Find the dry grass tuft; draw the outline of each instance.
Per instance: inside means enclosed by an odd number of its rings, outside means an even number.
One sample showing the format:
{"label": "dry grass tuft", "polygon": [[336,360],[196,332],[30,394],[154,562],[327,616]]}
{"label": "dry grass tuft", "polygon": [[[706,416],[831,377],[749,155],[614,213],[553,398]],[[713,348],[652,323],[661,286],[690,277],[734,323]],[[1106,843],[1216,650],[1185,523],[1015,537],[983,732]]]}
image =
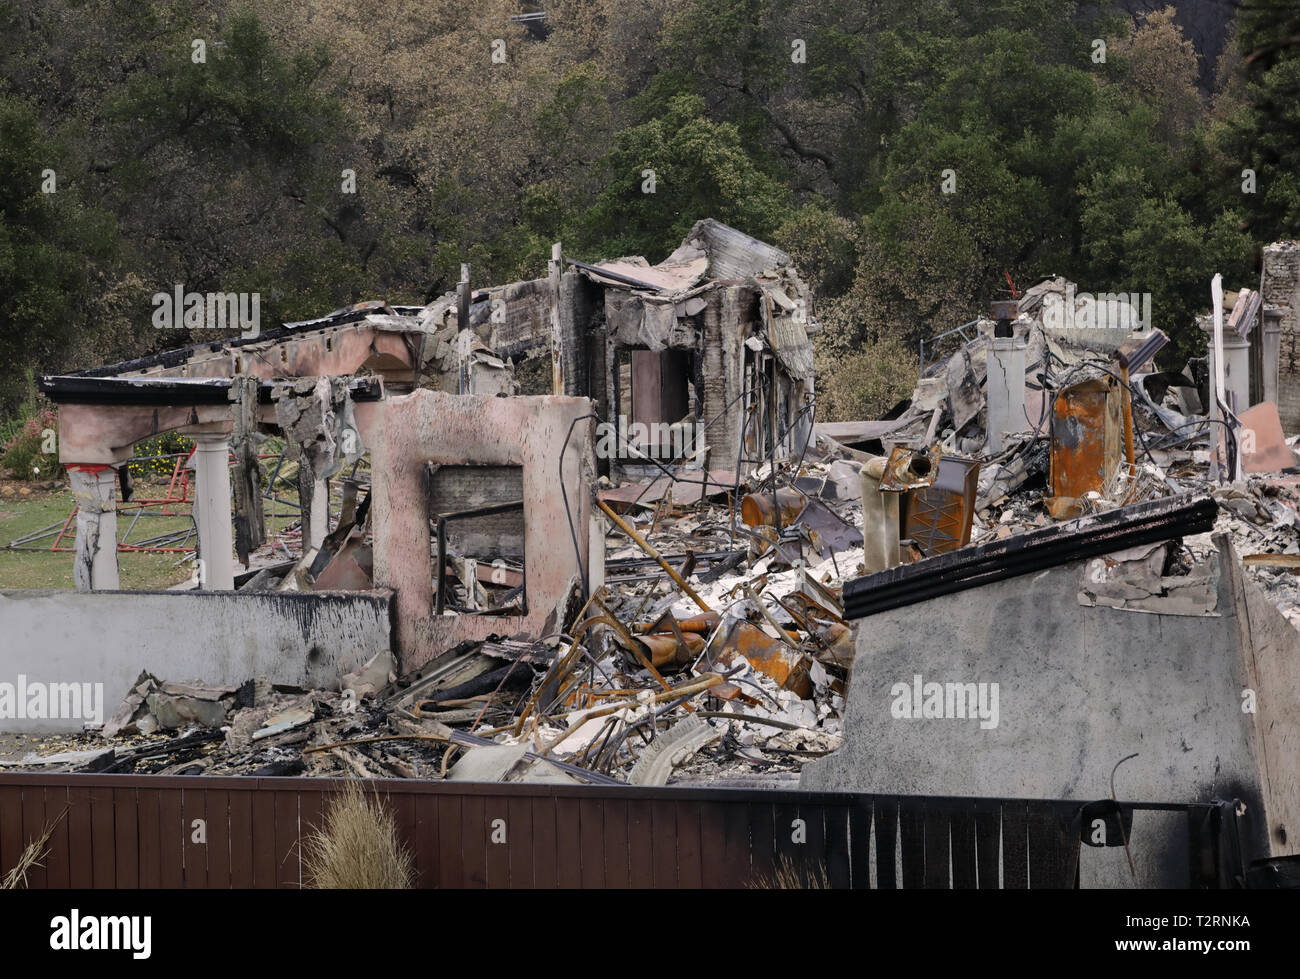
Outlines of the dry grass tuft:
{"label": "dry grass tuft", "polygon": [[47,845],[56,826],[66,813],[66,809],[59,816],[46,825],[41,835],[30,842],[23,851],[17,863],[0,881],[0,890],[10,890],[28,887],[27,873],[35,867],[44,867],[42,861],[47,854]]}
{"label": "dry grass tuft", "polygon": [[831,889],[824,863],[807,864],[797,863],[783,855],[778,858],[773,874],[761,874],[747,886],[751,889]]}
{"label": "dry grass tuft", "polygon": [[414,875],[412,857],[398,838],[395,820],[389,808],[376,797],[368,796],[356,781],[350,780],[343,791],[333,797],[326,810],[322,827],[302,840],[303,868],[306,886],[319,889],[411,889]]}

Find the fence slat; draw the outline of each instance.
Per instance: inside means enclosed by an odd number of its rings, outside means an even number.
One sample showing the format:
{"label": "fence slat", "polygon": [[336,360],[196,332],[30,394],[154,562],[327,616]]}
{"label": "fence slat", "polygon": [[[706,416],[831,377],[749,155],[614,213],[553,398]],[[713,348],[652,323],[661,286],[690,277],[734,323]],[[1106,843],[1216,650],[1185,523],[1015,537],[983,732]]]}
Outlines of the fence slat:
{"label": "fence slat", "polygon": [[46,786],[45,791],[45,808],[48,820],[54,824],[49,843],[49,851],[46,863],[47,887],[64,889],[70,886],[69,850],[67,809],[68,789],[64,786]]}
{"label": "fence slat", "polygon": [[877,797],[874,806],[874,821],[876,846],[875,857],[877,872],[877,888],[882,889],[896,889],[901,886],[898,877],[895,857],[898,828],[898,800],[892,797]]}
{"label": "fence slat", "polygon": [[515,843],[515,829],[509,817],[508,798],[494,798],[486,800],[484,823],[487,836],[485,860],[485,886],[492,888],[506,888],[510,886],[510,849]]}
{"label": "fence slat", "polygon": [[203,792],[203,809],[208,842],[208,887],[230,888],[230,792]]}
{"label": "fence slat", "polygon": [[629,886],[630,874],[628,808],[625,800],[611,800],[603,806],[605,887],[625,889]]}
{"label": "fence slat", "polygon": [[260,889],[276,888],[279,878],[279,869],[276,854],[275,821],[275,791],[252,791],[252,810],[251,841],[253,861],[253,887]]}
{"label": "fence slat", "polygon": [[645,799],[631,799],[627,804],[627,819],[629,842],[629,887],[642,889],[654,887],[652,804]]}
{"label": "fence slat", "polygon": [[92,855],[92,886],[96,888],[116,888],[115,835],[113,797],[114,789],[97,787],[90,790],[89,800],[91,819]]}
{"label": "fence slat", "polygon": [[1028,843],[1027,808],[1025,803],[1008,801],[1002,805],[1002,850],[1003,886],[1007,889],[1027,889],[1029,885],[1028,872]]}
{"label": "fence slat", "polygon": [[[68,858],[70,873],[70,887],[78,890],[94,886],[93,862],[92,805],[90,788],[73,785],[68,790]],[[2,809],[7,794],[16,790],[10,787],[0,788],[0,809]],[[0,812],[0,830],[4,829],[4,818]],[[6,857],[6,866],[11,866]]]}
{"label": "fence slat", "polygon": [[136,803],[136,789],[131,787],[113,790],[114,826],[115,830],[114,847],[116,883],[116,889],[137,889],[139,885],[139,852],[138,819]]}
{"label": "fence slat", "polygon": [[534,885],[539,888],[552,889],[560,886],[557,833],[557,800],[549,795],[533,797],[531,804],[534,846],[533,863]]}
{"label": "fence slat", "polygon": [[298,806],[298,793],[294,791],[275,791],[275,814],[274,853],[276,864],[276,887],[298,889],[301,884],[299,852],[300,828]]}
{"label": "fence slat", "polygon": [[480,795],[467,795],[461,799],[461,840],[460,855],[465,877],[462,886],[470,888],[483,888],[487,886],[486,865],[487,832],[484,797]]}
{"label": "fence slat", "polygon": [[509,872],[508,887],[517,889],[534,887],[533,866],[533,858],[535,851],[531,800],[524,798],[509,798],[507,808],[507,821],[509,829]]}
{"label": "fence slat", "polygon": [[678,886],[678,866],[676,832],[676,817],[675,808],[672,802],[656,799],[651,804],[651,844],[653,875],[653,887],[658,888],[674,888]]}
{"label": "fence slat", "polygon": [[[46,820],[44,790],[41,786],[24,787],[22,805],[22,823],[23,845],[26,846],[41,837],[47,824]],[[44,866],[45,860],[41,859],[27,871],[27,887],[33,889],[45,889],[48,885],[48,875]]]}
{"label": "fence slat", "polygon": [[246,790],[238,790],[229,792],[230,857],[230,881],[232,888],[247,889],[255,887],[253,823],[253,792]]}
{"label": "fence slat", "polygon": [[908,799],[900,802],[898,818],[902,876],[902,888],[907,889],[923,889],[926,885],[924,838],[924,802],[916,799]]}
{"label": "fence slat", "polygon": [[955,806],[950,812],[952,875],[952,889],[974,889],[977,885],[976,830],[975,825],[975,813],[966,807]]}
{"label": "fence slat", "polygon": [[605,884],[605,856],[603,815],[604,805],[601,801],[593,799],[580,799],[578,806],[578,847],[580,855],[580,886],[585,889],[592,888],[603,888]]}
{"label": "fence slat", "polygon": [[439,796],[437,801],[438,836],[439,844],[439,873],[438,884],[440,888],[449,889],[463,888],[469,885],[463,874],[463,862],[461,858],[461,796]]}
{"label": "fence slat", "polygon": [[942,802],[926,804],[924,815],[925,878],[924,886],[928,889],[949,889],[951,885],[950,880],[950,850],[949,807]]}
{"label": "fence slat", "polygon": [[23,835],[22,799],[23,789],[21,785],[7,785],[0,788],[0,867],[5,872],[16,865],[25,846]]}

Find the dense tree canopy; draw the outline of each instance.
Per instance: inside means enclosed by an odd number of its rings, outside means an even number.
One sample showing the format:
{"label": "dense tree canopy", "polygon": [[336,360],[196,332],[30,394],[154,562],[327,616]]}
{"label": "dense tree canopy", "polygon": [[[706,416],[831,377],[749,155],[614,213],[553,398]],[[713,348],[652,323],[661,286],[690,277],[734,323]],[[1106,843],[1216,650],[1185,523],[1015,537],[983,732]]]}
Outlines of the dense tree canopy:
{"label": "dense tree canopy", "polygon": [[1156,323],[1176,338],[1171,357],[1188,353],[1214,271],[1234,286],[1248,284],[1259,244],[1300,233],[1300,17],[1294,4],[1265,0],[1244,7],[1216,71],[1206,72],[1170,8],[1135,19],[1118,9],[1050,0],[547,0],[544,33],[511,21],[516,0],[313,0],[0,0],[0,406],[12,408],[26,372],[71,369],[187,342],[151,328],[149,296],[178,282],[196,290],[257,291],[270,321],[307,316],[367,297],[420,303],[450,288],[467,260],[478,283],[539,275],[555,239],[578,258],[638,254],[659,261],[699,217],[712,216],[789,248],[816,289],[826,329],[817,344],[831,412],[876,411],[910,380],[904,367],[916,342],[970,319],[1012,279],[1021,286],[1061,273],[1096,291],[1151,291]]}

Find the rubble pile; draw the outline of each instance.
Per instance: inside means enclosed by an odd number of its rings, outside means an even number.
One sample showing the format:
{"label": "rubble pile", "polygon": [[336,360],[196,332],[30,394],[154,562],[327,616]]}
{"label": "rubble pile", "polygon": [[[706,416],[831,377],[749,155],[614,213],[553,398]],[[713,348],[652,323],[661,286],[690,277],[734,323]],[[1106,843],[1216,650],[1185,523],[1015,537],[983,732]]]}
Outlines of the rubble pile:
{"label": "rubble pile", "polygon": [[[554,545],[579,571],[551,613],[524,562],[523,468],[423,464],[424,494],[444,493],[454,502],[424,511],[405,500],[389,507],[387,558],[380,563],[368,476],[386,479],[382,465],[358,474],[361,446],[349,435],[350,383],[297,382],[307,407],[277,390],[279,421],[317,453],[297,452],[302,489],[350,466],[333,531],[311,530],[310,493],[304,496],[301,555],[290,555],[282,537],[249,549],[262,564],[235,585],[243,590],[364,590],[391,584],[423,522],[430,526],[432,581],[424,575],[419,636],[434,635],[457,616],[482,616],[498,634],[437,644],[418,670],[403,672],[397,651],[382,653],[324,690],[248,679],[240,686],[216,687],[143,673],[97,737],[48,741],[41,765],[91,771],[563,781],[654,784],[776,778],[837,749],[859,636],[844,606],[843,587],[852,579],[1161,498],[1211,492],[1219,508],[1214,532],[1107,554],[1080,594],[1080,603],[1149,611],[1157,599],[1190,614],[1209,614],[1215,540],[1221,533],[1288,620],[1300,630],[1300,470],[1273,403],[1248,396],[1238,369],[1229,393],[1210,362],[1193,358],[1182,371],[1156,371],[1153,358],[1168,340],[1157,330],[1120,327],[1060,326],[1061,306],[1073,310],[1073,284],[1050,279],[970,325],[976,336],[922,372],[911,397],[876,421],[816,425],[812,391],[790,387],[804,407],[769,401],[770,433],[737,421],[734,450],[713,455],[702,434],[670,462],[655,461],[638,448],[620,464],[585,463],[583,499],[598,547],[579,546],[572,493],[550,502],[573,538]],[[687,394],[688,378],[668,375],[691,360],[659,354],[626,366],[662,402]],[[681,284],[648,285],[649,268],[580,265],[587,276],[615,280],[630,295]],[[1244,344],[1261,306],[1257,293],[1229,293],[1227,329]],[[673,291],[655,308],[671,333],[690,318],[694,293]],[[804,350],[802,326],[782,347],[775,313],[762,323],[776,354]],[[698,398],[711,378],[691,366],[690,398]],[[754,353],[768,349],[761,330],[742,341]],[[515,388],[508,384],[485,402],[499,407]],[[468,322],[471,296],[465,282],[458,299]],[[1220,322],[1210,351],[1224,357]],[[751,271],[770,297],[772,276]],[[733,457],[738,473],[709,467]],[[500,301],[540,293],[541,282]],[[410,521],[393,532],[392,513]]]}
{"label": "rubble pile", "polygon": [[252,677],[239,688],[166,681],[145,672],[99,734],[96,748],[78,750],[86,739],[50,739],[45,769],[172,774],[306,775],[419,778],[458,777],[664,783],[683,765],[699,781],[798,771],[801,762],[838,748],[842,710],[856,643],[839,601],[842,583],[864,571],[859,478],[853,452],[823,439],[801,459],[760,469],[724,488],[701,485],[683,468],[677,483],[664,479],[599,491],[609,517],[604,584],[587,598],[571,632],[524,641],[498,637],[461,643],[408,676],[396,677],[396,658],[388,654],[341,678],[337,690],[307,690]]}

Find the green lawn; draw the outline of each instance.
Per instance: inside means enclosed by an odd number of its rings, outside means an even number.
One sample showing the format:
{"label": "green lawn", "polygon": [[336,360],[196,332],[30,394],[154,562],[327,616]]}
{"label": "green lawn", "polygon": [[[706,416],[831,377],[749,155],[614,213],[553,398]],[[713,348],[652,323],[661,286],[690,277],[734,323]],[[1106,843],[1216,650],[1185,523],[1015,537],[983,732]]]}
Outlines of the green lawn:
{"label": "green lawn", "polygon": [[[72,551],[50,551],[54,536],[24,546],[44,548],[39,551],[17,551],[4,547],[13,540],[57,524],[61,526],[71,512],[74,500],[71,491],[34,491],[29,498],[16,495],[0,497],[0,589],[74,589]],[[192,565],[188,560],[176,565],[181,553],[119,552],[120,585],[124,589],[164,589],[191,577]],[[147,508],[131,528],[134,510],[118,513],[118,540],[131,529],[124,543],[135,543],[192,527],[189,504],[169,507],[170,516],[158,516],[158,508]],[[266,501],[267,533],[278,531],[298,518],[296,510]],[[156,486],[137,481],[136,497],[159,497],[165,494],[166,482]],[[75,520],[60,546],[70,548],[74,545]],[[282,486],[276,490],[281,499],[296,500],[296,494]],[[184,546],[192,548],[195,540],[192,536]]]}

